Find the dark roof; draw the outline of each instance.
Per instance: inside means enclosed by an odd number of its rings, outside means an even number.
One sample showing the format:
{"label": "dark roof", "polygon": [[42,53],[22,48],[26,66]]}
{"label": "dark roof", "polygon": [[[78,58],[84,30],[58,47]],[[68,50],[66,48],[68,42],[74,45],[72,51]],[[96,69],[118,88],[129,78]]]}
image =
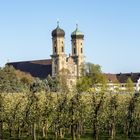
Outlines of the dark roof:
{"label": "dark roof", "polygon": [[132,78],[131,79],[135,84],[140,77],[140,73],[121,73],[116,75],[118,80],[121,82],[119,83],[126,83],[128,79],[128,78]]}
{"label": "dark roof", "polygon": [[43,79],[47,77],[47,76],[52,74],[52,63],[51,59],[43,59],[45,60],[41,60],[27,61],[17,62],[7,63],[7,65],[11,65],[12,66],[16,69],[24,72],[29,73],[34,77],[37,77]]}
{"label": "dark roof", "polygon": [[83,38],[82,39],[84,38],[84,34],[78,29],[78,26],[77,26],[75,31],[72,32],[71,37],[73,39]]}
{"label": "dark roof", "polygon": [[52,37],[59,37],[57,36],[61,37],[64,37],[65,35],[65,34],[64,30],[59,27],[59,26],[58,24],[57,28],[52,31]]}
{"label": "dark roof", "polygon": [[120,73],[118,74],[105,74],[107,77],[109,82],[113,82],[113,83],[118,81],[118,82],[122,83],[126,83],[129,77],[135,84],[137,82],[140,77],[140,73]]}

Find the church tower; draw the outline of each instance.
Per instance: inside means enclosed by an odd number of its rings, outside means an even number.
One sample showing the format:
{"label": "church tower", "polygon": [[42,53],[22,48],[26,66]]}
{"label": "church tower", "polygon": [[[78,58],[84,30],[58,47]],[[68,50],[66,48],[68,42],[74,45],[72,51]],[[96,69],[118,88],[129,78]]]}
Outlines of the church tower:
{"label": "church tower", "polygon": [[52,60],[52,76],[55,77],[56,77],[63,68],[65,68],[66,57],[65,50],[65,44],[64,40],[65,38],[65,34],[64,30],[59,27],[59,22],[57,22],[57,25],[56,30],[55,28],[52,32],[52,56],[51,54]]}
{"label": "church tower", "polygon": [[71,39],[72,43],[72,56],[77,66],[77,77],[81,76],[82,69],[84,65],[84,58],[83,45],[84,47],[83,43],[84,39],[84,34],[78,29],[78,25],[76,25],[76,29],[73,33],[72,31],[71,37],[72,41]]}

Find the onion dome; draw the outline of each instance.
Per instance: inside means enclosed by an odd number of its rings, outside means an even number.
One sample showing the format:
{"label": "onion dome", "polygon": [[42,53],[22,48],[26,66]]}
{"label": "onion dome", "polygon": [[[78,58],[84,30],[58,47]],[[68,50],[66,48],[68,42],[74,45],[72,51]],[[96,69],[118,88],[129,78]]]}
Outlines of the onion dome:
{"label": "onion dome", "polygon": [[72,32],[71,36],[72,40],[74,38],[82,38],[83,39],[84,38],[84,34],[78,29],[78,25],[76,23],[76,30]]}
{"label": "onion dome", "polygon": [[64,37],[65,35],[65,34],[64,30],[59,27],[59,22],[57,22],[57,28],[52,31],[52,37]]}

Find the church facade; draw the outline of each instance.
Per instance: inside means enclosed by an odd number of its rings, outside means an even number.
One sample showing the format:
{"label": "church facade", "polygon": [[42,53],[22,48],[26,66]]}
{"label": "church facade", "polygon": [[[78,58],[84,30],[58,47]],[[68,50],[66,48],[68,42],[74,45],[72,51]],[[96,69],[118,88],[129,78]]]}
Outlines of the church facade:
{"label": "church facade", "polygon": [[78,28],[78,26],[76,26],[76,30],[72,32],[71,37],[71,55],[70,53],[68,57],[66,53],[65,52],[65,34],[64,30],[59,27],[59,25],[58,23],[56,30],[55,28],[52,32],[52,56],[51,54],[52,62],[52,77],[56,77],[58,75],[66,75],[69,80],[67,81],[71,82],[69,84],[75,83],[76,79],[81,76],[81,71],[84,64],[84,54],[83,49],[84,45],[84,35]]}

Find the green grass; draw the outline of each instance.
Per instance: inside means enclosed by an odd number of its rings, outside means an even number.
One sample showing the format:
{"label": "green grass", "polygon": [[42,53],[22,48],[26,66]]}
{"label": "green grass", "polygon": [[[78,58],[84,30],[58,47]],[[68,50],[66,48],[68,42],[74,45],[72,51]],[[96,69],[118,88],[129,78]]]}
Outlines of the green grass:
{"label": "green grass", "polygon": [[[127,138],[123,135],[117,135],[115,140],[140,140],[140,135],[136,135],[134,138],[129,139]],[[91,131],[88,132],[84,134],[86,135],[81,136],[80,140],[93,140]],[[54,140],[54,136],[51,135],[53,134],[49,134],[48,137],[48,139],[43,138],[41,137],[37,137],[37,140]],[[5,132],[4,136],[4,140],[17,140],[14,138],[10,138],[7,132]],[[104,135],[100,135],[99,140],[111,140],[109,137]],[[32,138],[30,137],[23,137],[19,140],[32,140]],[[63,139],[60,140],[71,140],[71,136],[69,135],[67,136]]]}

